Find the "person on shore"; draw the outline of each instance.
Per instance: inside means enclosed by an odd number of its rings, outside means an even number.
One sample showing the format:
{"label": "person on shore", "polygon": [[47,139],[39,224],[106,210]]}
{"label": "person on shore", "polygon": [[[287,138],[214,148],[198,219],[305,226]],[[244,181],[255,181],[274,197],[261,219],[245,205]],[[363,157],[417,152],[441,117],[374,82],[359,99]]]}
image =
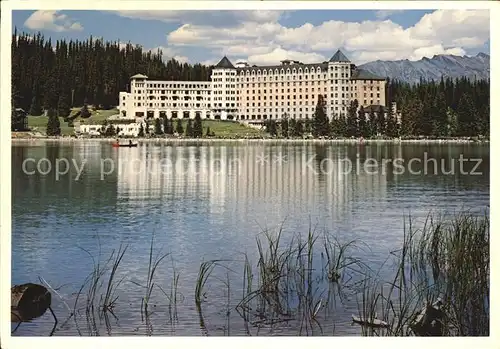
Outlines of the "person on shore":
{"label": "person on shore", "polygon": [[132,140],[129,140],[129,145],[132,145]]}

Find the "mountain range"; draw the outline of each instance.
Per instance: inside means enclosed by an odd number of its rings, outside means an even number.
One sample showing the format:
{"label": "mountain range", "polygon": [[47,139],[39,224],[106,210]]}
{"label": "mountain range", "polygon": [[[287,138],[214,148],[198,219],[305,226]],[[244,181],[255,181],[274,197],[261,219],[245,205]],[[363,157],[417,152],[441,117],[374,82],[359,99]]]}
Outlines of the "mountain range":
{"label": "mountain range", "polygon": [[429,80],[439,80],[443,77],[457,78],[462,77],[467,77],[472,80],[479,79],[490,79],[490,55],[481,52],[474,56],[436,55],[431,58],[424,57],[423,59],[416,61],[411,61],[407,59],[394,61],[384,61],[378,60],[360,65],[359,68],[363,69],[379,76],[386,76],[392,79],[403,81],[410,83],[418,83],[420,79]]}

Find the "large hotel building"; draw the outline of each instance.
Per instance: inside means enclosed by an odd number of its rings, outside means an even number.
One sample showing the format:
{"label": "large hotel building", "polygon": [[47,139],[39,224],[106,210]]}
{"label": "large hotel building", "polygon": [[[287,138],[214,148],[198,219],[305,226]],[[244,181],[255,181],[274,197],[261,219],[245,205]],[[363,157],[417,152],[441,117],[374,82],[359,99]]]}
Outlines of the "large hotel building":
{"label": "large hotel building", "polygon": [[130,92],[120,92],[119,98],[120,102],[119,106],[120,114],[123,118],[193,118],[198,114],[204,119],[240,120],[250,122],[261,122],[267,119],[280,119],[284,117],[299,119],[312,118],[319,96],[322,95],[326,103],[326,111],[329,119],[347,113],[350,102],[357,99],[360,106],[386,106],[386,79],[372,74],[356,67],[339,49],[328,62],[305,64],[297,61],[283,60],[280,65],[270,66],[250,66],[244,62],[238,62],[234,66],[226,56],[213,68],[210,81],[151,81],[146,75],[138,74],[131,77]]}

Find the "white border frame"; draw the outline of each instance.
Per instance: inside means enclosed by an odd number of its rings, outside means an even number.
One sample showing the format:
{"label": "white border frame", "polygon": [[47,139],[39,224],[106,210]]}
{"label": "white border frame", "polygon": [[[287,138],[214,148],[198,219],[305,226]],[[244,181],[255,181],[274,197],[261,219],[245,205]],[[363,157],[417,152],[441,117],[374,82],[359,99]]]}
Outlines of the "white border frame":
{"label": "white border frame", "polygon": [[[491,297],[490,337],[480,338],[375,338],[351,337],[270,337],[216,338],[194,337],[115,337],[111,338],[71,337],[10,337],[10,302],[11,266],[11,158],[10,117],[11,71],[11,59],[12,10],[56,9],[67,10],[142,10],[146,9],[171,10],[189,9],[196,10],[222,9],[245,10],[356,9],[490,9],[490,43],[491,67],[491,96],[500,95],[500,85],[498,80],[500,69],[500,60],[496,59],[498,55],[498,39],[500,31],[500,3],[496,1],[374,1],[220,1],[102,1],[90,0],[82,2],[45,0],[32,1],[9,0],[1,2],[1,59],[0,84],[2,117],[0,119],[0,192],[0,227],[1,233],[0,256],[0,342],[2,348],[73,348],[102,347],[135,348],[145,345],[149,347],[166,347],[166,345],[197,347],[213,346],[213,348],[242,346],[255,348],[256,345],[268,348],[286,345],[301,348],[305,346],[336,346],[345,347],[374,345],[400,349],[404,347],[422,348],[430,345],[438,347],[454,346],[453,348],[463,347],[498,348],[500,324],[498,320],[499,308],[495,297]],[[495,196],[491,195],[490,200],[491,232],[491,284],[490,292],[492,296],[500,294],[497,284],[498,276],[499,260],[495,253],[497,229]],[[498,98],[491,98],[491,146],[490,152],[494,154],[499,142],[493,135],[499,128],[500,107]],[[494,174],[498,174],[499,162],[491,162],[491,194],[498,192],[498,180]]]}

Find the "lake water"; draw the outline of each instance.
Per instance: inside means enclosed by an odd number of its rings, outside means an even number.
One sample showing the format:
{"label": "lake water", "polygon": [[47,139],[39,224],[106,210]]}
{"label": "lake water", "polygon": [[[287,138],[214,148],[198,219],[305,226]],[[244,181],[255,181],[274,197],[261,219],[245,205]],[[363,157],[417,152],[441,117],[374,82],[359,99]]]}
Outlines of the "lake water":
{"label": "lake water", "polygon": [[[258,261],[256,240],[265,229],[275,232],[282,226],[282,241],[288,244],[296,233],[307,234],[310,228],[319,233],[328,232],[344,241],[359,239],[366,247],[357,252],[366,264],[377,268],[403,243],[404,219],[411,215],[416,225],[422,224],[429,213],[452,214],[464,209],[484,214],[489,205],[489,145],[457,144],[452,145],[386,144],[345,145],[341,144],[273,144],[260,142],[167,145],[153,142],[141,144],[136,148],[112,148],[109,143],[97,141],[80,141],[64,144],[46,140],[12,144],[12,283],[40,282],[40,276],[56,290],[60,296],[53,295],[53,307],[60,323],[54,335],[247,335],[244,322],[234,308],[242,298],[243,263],[245,252],[255,269]],[[76,296],[93,267],[91,256],[104,262],[121,244],[129,246],[117,271],[117,279],[123,279],[116,292],[117,298],[112,316],[97,317],[90,326],[85,311],[86,294],[81,295],[76,316],[64,323],[73,310]],[[330,312],[322,311],[317,315],[323,329],[308,334],[360,335],[360,328],[351,325],[350,316],[357,313],[358,305],[355,296],[347,296]],[[147,320],[141,316],[141,299],[145,296],[151,239],[154,233],[154,253],[171,253],[157,267]],[[216,267],[205,286],[202,321],[195,305],[195,286],[201,262],[216,259],[226,267]],[[52,316],[49,311],[40,318],[21,325],[15,335],[49,335],[53,324]],[[249,332],[254,335],[297,335],[300,327],[297,322],[287,321],[275,325],[253,326]],[[178,275],[178,296],[175,317],[166,294],[170,293],[174,269]],[[69,171],[57,177],[54,169],[57,164],[61,173],[66,171],[66,159],[70,165]],[[106,292],[106,280],[96,296],[97,300]],[[482,159],[476,169],[476,160],[460,161],[461,156],[465,159]],[[393,164],[399,158],[399,167]]]}

